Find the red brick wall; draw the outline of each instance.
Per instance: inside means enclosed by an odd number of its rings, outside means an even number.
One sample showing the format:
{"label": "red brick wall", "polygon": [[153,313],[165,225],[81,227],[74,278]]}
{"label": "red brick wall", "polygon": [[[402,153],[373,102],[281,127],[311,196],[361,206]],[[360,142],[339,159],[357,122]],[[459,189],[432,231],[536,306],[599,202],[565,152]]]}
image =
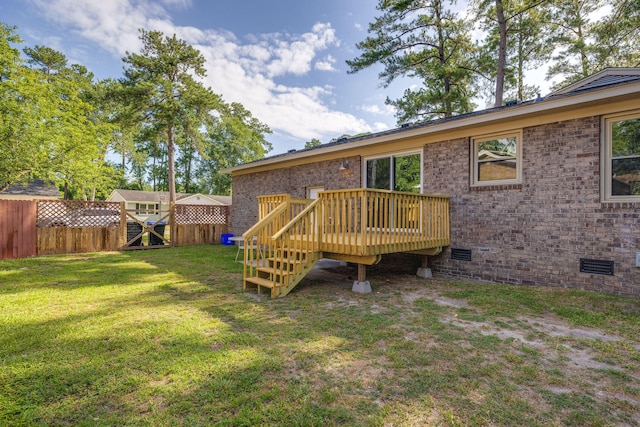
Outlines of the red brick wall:
{"label": "red brick wall", "polygon": [[361,188],[360,157],[349,157],[349,171],[339,171],[343,159],[340,159],[252,174],[237,176],[233,178],[232,224],[233,233],[239,235],[256,223],[258,218],[257,209],[257,196],[271,194],[288,193],[293,197],[302,198],[306,197],[308,187],[324,186],[326,190]]}
{"label": "red brick wall", "polygon": [[[469,138],[424,146],[425,191],[451,195],[451,247],[472,250],[472,262],[450,260],[450,248],[431,260],[430,266],[437,271],[459,277],[471,277],[506,283],[573,287],[640,296],[640,268],[635,268],[635,253],[640,250],[640,208],[635,204],[612,204],[600,202],[600,117],[582,119],[523,129],[523,185],[474,188],[469,187]],[[615,276],[608,276],[579,273],[579,258],[590,258],[615,261]]]}

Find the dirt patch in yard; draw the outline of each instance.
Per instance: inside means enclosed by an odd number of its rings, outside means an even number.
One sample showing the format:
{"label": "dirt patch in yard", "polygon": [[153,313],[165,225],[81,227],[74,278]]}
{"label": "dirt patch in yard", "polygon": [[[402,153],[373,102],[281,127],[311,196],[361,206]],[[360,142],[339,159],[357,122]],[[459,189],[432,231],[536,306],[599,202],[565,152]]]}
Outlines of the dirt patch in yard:
{"label": "dirt patch in yard", "polygon": [[[640,337],[634,340],[599,328],[578,326],[552,312],[536,313],[522,313],[506,316],[488,314],[464,298],[453,298],[447,295],[452,291],[452,283],[445,278],[422,279],[409,274],[374,274],[370,276],[373,293],[362,295],[350,291],[357,272],[351,267],[313,270],[294,292],[299,294],[312,293],[316,295],[324,292],[329,298],[324,306],[328,310],[355,308],[376,316],[393,316],[392,329],[399,330],[409,345],[407,352],[416,352],[415,358],[429,359],[429,352],[440,353],[457,348],[469,354],[469,363],[479,363],[486,372],[496,368],[509,379],[506,387],[514,387],[513,395],[541,411],[563,413],[562,405],[574,406],[588,412],[592,407],[610,408],[616,419],[611,425],[640,425]],[[396,369],[393,361],[363,360],[352,363],[333,363],[323,368],[325,374],[342,378],[358,377],[366,373],[368,379],[362,384],[367,393],[381,376],[388,382],[397,384],[412,383],[411,375],[424,374],[418,369]],[[451,360],[437,360],[439,370],[445,372],[465,363],[465,358],[453,355]],[[479,406],[487,398],[482,386],[468,389],[465,396]],[[381,352],[391,351],[384,342],[377,344]],[[485,282],[463,280],[467,284],[489,285]],[[559,414],[555,421],[561,425],[566,422]],[[438,323],[429,325],[430,316]],[[377,402],[385,401],[378,396]]]}

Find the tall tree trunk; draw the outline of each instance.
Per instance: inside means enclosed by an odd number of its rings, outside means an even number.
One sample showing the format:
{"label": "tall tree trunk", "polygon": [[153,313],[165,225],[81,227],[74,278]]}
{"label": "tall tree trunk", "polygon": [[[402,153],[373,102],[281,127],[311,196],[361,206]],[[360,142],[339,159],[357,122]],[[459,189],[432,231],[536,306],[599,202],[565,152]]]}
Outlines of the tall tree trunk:
{"label": "tall tree trunk", "polygon": [[174,156],[174,130],[173,126],[169,126],[167,133],[167,144],[168,166],[168,176],[169,198],[169,203],[174,203],[176,199],[175,188]]}
{"label": "tall tree trunk", "polygon": [[524,101],[524,50],[523,31],[522,24],[520,18],[518,18],[518,68],[517,75],[518,83],[517,81],[518,89],[518,93],[517,97],[518,101]]}
{"label": "tall tree trunk", "polygon": [[499,40],[498,65],[496,78],[495,101],[494,106],[498,107],[502,106],[503,100],[506,61],[507,39],[507,24],[503,7],[502,0],[496,0],[496,12],[499,30]]}
{"label": "tall tree trunk", "polygon": [[157,171],[156,164],[158,157],[158,148],[156,144],[153,149],[153,164],[152,162],[153,168],[152,167],[153,173],[153,192],[157,191]]}
{"label": "tall tree trunk", "polygon": [[[589,70],[589,62],[588,57],[586,51],[586,44],[584,38],[582,24],[580,23],[577,30],[577,35],[579,43],[580,49],[580,56],[582,72],[582,78],[588,77],[590,73]],[[582,20],[579,21],[582,22]]]}
{"label": "tall tree trunk", "polygon": [[185,167],[185,175],[184,192],[189,194],[190,190],[190,185],[191,165],[191,155],[189,155],[187,159],[187,163]]}

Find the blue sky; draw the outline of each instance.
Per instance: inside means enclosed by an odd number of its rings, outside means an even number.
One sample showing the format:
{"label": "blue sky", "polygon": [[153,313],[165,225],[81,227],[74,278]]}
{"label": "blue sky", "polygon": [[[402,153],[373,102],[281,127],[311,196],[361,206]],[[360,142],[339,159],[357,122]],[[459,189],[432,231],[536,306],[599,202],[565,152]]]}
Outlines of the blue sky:
{"label": "blue sky", "polygon": [[380,67],[374,67],[349,76],[345,60],[355,58],[359,53],[354,45],[366,37],[368,25],[376,15],[376,0],[238,0],[3,0],[0,4],[0,21],[16,27],[26,46],[44,45],[63,52],[71,62],[85,65],[99,78],[121,78],[125,52],[139,52],[138,29],[159,30],[168,35],[175,34],[200,50],[207,62],[207,75],[205,83],[228,102],[240,102],[274,132],[266,138],[273,144],[273,155],[304,146],[305,141],[316,138],[325,143],[339,135],[382,131],[397,126],[392,110],[384,104],[386,97],[399,98],[410,81],[395,82],[388,88],[382,88],[377,77]]}

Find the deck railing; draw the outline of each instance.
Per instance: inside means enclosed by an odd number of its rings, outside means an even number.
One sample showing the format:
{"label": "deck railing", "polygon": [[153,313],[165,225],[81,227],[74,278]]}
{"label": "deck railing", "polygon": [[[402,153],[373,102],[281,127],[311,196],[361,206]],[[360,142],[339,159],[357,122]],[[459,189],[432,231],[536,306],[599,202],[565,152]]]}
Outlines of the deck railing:
{"label": "deck railing", "polygon": [[320,225],[318,221],[321,200],[315,200],[272,237],[275,256],[273,262],[274,276],[284,278],[285,285],[299,281],[318,260],[320,233]]}
{"label": "deck railing", "polygon": [[293,198],[288,194],[274,194],[272,195],[258,196],[258,217],[260,221],[273,210],[277,207],[283,204],[287,204],[287,212],[286,214],[289,221],[295,217],[307,207],[314,200],[298,198]]}
{"label": "deck railing", "polygon": [[272,236],[282,229],[285,224],[289,221],[287,217],[287,203],[283,203],[276,207],[257,223],[243,234],[244,246],[244,277],[256,277],[258,274],[257,269],[267,265],[267,260],[274,257],[275,253],[275,249]]}
{"label": "deck railing", "polygon": [[[445,196],[430,195],[361,188],[357,189],[324,191],[319,193],[319,204],[307,213],[311,223],[315,224],[318,235],[319,251],[330,253],[358,256],[368,256],[396,252],[416,251],[450,245],[449,198]],[[286,194],[259,197],[260,215],[266,215],[277,206],[287,205],[284,217],[290,220],[310,204],[311,200],[289,198]]]}
{"label": "deck railing", "polygon": [[286,195],[264,196],[260,198],[260,221],[243,234],[244,246],[244,289],[250,285],[270,289],[272,297],[286,295],[307,273],[321,257],[339,259],[366,265],[378,262],[381,255],[386,253],[418,251],[425,255],[437,253],[449,243],[449,201],[447,197],[366,189],[321,191],[317,200],[292,199]]}
{"label": "deck railing", "polygon": [[449,245],[450,238],[449,209],[449,197],[368,189],[322,191],[319,195],[321,201],[323,231],[320,245],[321,251],[361,256],[374,255],[395,252],[413,251]]}

